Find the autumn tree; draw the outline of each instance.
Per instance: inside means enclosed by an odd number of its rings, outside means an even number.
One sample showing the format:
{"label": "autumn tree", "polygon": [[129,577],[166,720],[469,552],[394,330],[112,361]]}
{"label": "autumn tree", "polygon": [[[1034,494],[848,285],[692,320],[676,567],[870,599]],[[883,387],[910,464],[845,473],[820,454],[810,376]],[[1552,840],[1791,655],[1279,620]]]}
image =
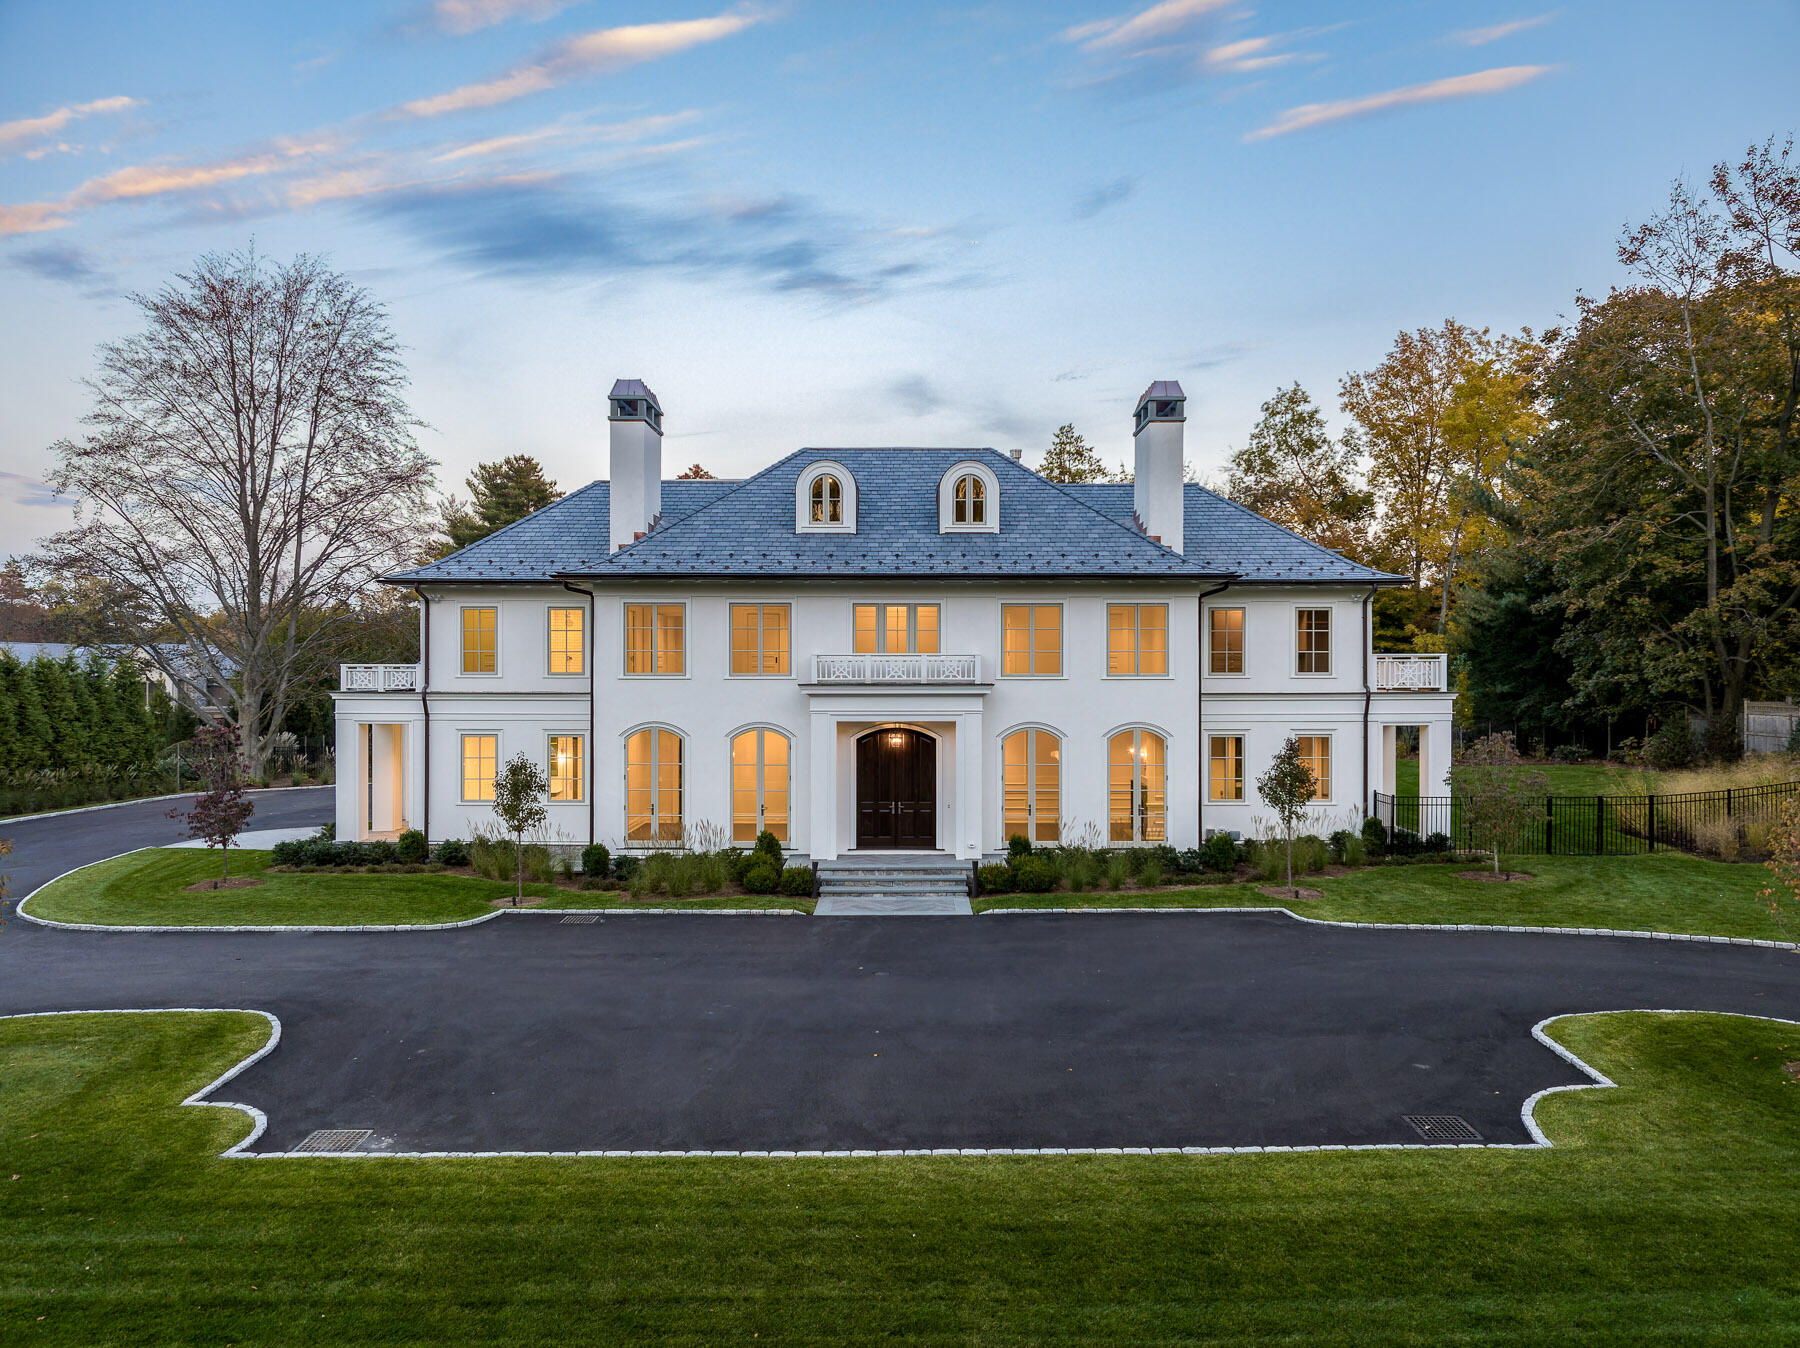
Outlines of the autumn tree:
{"label": "autumn tree", "polygon": [[[384,310],[370,295],[311,256],[276,265],[253,253],[208,254],[156,294],[133,296],[142,330],[100,348],[85,439],[58,442],[53,484],[79,500],[77,523],[48,541],[38,565],[47,572],[101,578],[127,592],[118,635],[175,679],[198,669],[222,686],[250,770],[263,774],[270,730],[280,724],[294,691],[332,661],[339,616],[374,575],[417,558],[432,465],[413,442],[414,420],[403,397],[407,379]],[[327,615],[303,634],[306,613]]]}
{"label": "autumn tree", "polygon": [[696,462],[677,476],[677,480],[716,480],[716,475],[709,471],[700,462]]}
{"label": "autumn tree", "polygon": [[1052,443],[1039,468],[1040,475],[1049,481],[1071,484],[1105,483],[1112,476],[1098,455],[1076,431],[1071,422],[1057,428]]}
{"label": "autumn tree", "polygon": [[1359,559],[1366,551],[1375,498],[1357,481],[1355,449],[1331,437],[1319,408],[1297,382],[1262,403],[1261,416],[1246,445],[1231,457],[1226,493],[1234,500],[1317,544]]}
{"label": "autumn tree", "polygon": [[479,463],[464,481],[472,496],[467,504],[452,495],[441,504],[443,538],[436,550],[441,556],[472,544],[562,498],[555,482],[548,479],[538,461],[530,455],[516,454],[497,461]]}
{"label": "autumn tree", "polygon": [[221,879],[211,887],[220,888],[229,877],[229,849],[255,811],[253,803],[247,798],[240,736],[235,726],[227,723],[199,728],[192,740],[192,764],[204,787],[189,809],[172,808],[167,816],[185,821],[190,838],[204,841],[209,848],[218,847],[222,856]]}

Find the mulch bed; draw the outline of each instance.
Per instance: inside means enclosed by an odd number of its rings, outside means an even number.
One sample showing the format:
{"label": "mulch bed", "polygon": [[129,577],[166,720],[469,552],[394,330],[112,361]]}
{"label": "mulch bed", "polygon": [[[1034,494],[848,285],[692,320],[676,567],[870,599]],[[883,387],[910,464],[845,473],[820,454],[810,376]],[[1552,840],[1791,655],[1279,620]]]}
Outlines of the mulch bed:
{"label": "mulch bed", "polygon": [[546,901],[543,897],[528,895],[515,903],[514,896],[508,896],[491,900],[490,905],[495,908],[507,908],[516,907],[523,908],[541,905]]}
{"label": "mulch bed", "polygon": [[229,878],[208,880],[184,887],[184,892],[206,892],[222,890],[237,890],[260,886],[265,883],[263,879],[251,877],[231,877]]}
{"label": "mulch bed", "polygon": [[1497,874],[1491,870],[1464,870],[1456,873],[1456,878],[1479,882],[1498,883],[1530,881],[1535,878],[1532,874],[1522,872],[1504,871]]}
{"label": "mulch bed", "polygon": [[1315,901],[1325,898],[1323,892],[1316,889],[1298,886],[1291,888],[1285,886],[1263,885],[1258,887],[1258,891],[1268,897],[1284,901]]}

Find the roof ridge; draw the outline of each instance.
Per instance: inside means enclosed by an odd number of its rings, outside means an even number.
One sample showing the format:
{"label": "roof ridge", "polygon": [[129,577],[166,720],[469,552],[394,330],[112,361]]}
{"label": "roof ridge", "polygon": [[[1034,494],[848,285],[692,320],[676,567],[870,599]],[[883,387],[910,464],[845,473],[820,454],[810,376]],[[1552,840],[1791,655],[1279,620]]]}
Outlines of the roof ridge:
{"label": "roof ridge", "polygon": [[[670,530],[676,529],[711,510],[794,457],[814,451],[803,448],[794,451],[747,478],[734,480],[710,479],[730,483],[730,490],[725,491],[690,514],[669,522],[665,527]],[[645,531],[642,536],[609,553],[599,565],[606,566],[615,559],[655,537],[658,531],[652,528]],[[703,481],[708,479],[686,479],[690,481]]]}

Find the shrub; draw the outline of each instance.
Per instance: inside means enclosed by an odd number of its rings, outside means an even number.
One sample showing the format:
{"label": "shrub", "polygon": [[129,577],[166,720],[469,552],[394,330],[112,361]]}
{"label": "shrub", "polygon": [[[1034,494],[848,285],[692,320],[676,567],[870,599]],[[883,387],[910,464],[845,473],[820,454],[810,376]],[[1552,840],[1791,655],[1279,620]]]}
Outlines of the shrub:
{"label": "shrub", "polygon": [[754,852],[768,859],[774,869],[779,870],[783,867],[784,857],[780,841],[771,831],[765,830],[758,834],[754,844]]}
{"label": "shrub", "polygon": [[1125,857],[1129,876],[1134,881],[1140,877],[1151,859],[1149,854],[1145,849],[1137,848],[1122,849]]}
{"label": "shrub", "polygon": [[754,894],[771,894],[775,892],[781,880],[781,874],[766,856],[760,856],[753,863],[746,867],[741,878],[742,887],[748,892]]}
{"label": "shrub", "polygon": [[408,829],[401,834],[395,845],[397,857],[402,862],[412,864],[422,863],[428,858],[429,848],[425,833],[416,829]]}
{"label": "shrub", "polygon": [[1792,726],[1786,745],[1786,752],[1791,755],[1800,755],[1800,718],[1797,718]]}
{"label": "shrub", "polygon": [[1370,857],[1379,858],[1385,854],[1388,844],[1388,831],[1382,820],[1372,816],[1365,820],[1361,828],[1361,840]]}
{"label": "shrub", "polygon": [[597,879],[604,878],[609,874],[612,863],[609,850],[604,844],[591,843],[583,847],[580,858],[581,870],[583,874]]}
{"label": "shrub", "polygon": [[1368,861],[1367,849],[1361,837],[1355,834],[1349,834],[1343,845],[1341,858],[1342,864],[1351,867],[1360,867],[1366,865]]}
{"label": "shrub", "polygon": [[1260,877],[1263,881],[1271,883],[1284,880],[1287,866],[1285,849],[1272,846],[1263,846],[1258,849],[1255,863]]}
{"label": "shrub", "polygon": [[1686,767],[1696,759],[1694,736],[1685,715],[1678,711],[1660,727],[1647,741],[1644,747],[1644,760],[1652,768],[1662,771]]}
{"label": "shrub", "polygon": [[1238,845],[1226,832],[1216,832],[1205,841],[1202,851],[1207,868],[1223,873],[1229,873],[1235,870],[1238,860]]}
{"label": "shrub", "polygon": [[634,880],[641,867],[641,862],[639,858],[627,855],[621,855],[613,861],[613,874],[618,881],[628,883]]}
{"label": "shrub", "polygon": [[1138,883],[1145,888],[1157,888],[1165,883],[1166,875],[1165,869],[1158,857],[1152,853],[1141,868],[1138,877]]}
{"label": "shrub", "polygon": [[732,874],[732,859],[735,854],[722,851],[707,851],[693,854],[691,861],[696,892],[714,894],[722,892]]}
{"label": "shrub", "polygon": [[1028,893],[1045,893],[1055,889],[1059,879],[1056,868],[1049,858],[1036,855],[1030,855],[1020,859],[1017,865],[1012,867],[1014,882],[1019,892]]}
{"label": "shrub", "polygon": [[387,840],[375,840],[358,844],[354,843],[348,845],[360,849],[362,864],[390,864],[401,860],[395,843]]}
{"label": "shrub", "polygon": [[1557,745],[1553,750],[1551,756],[1555,762],[1569,764],[1586,761],[1590,756],[1590,752],[1585,745],[1569,744]]}
{"label": "shrub", "polygon": [[336,833],[335,820],[322,825],[317,836],[319,840],[326,842],[336,842]]}
{"label": "shrub", "polygon": [[1011,892],[1014,888],[1015,878],[1013,869],[1009,865],[991,864],[980,866],[977,874],[978,888],[982,894],[998,894]]}
{"label": "shrub", "polygon": [[542,844],[527,844],[523,850],[523,866],[525,878],[531,882],[542,883],[551,883],[557,874],[557,864],[554,856],[548,847]]}
{"label": "shrub", "polygon": [[1129,878],[1131,873],[1129,859],[1122,850],[1114,850],[1105,854],[1104,865],[1104,879],[1108,888],[1115,891],[1121,889]]}
{"label": "shrub", "polygon": [[1349,829],[1339,829],[1332,832],[1327,840],[1331,860],[1336,863],[1343,864],[1345,850],[1348,844],[1355,836]]}
{"label": "shrub", "polygon": [[813,872],[809,866],[791,866],[783,869],[779,881],[779,890],[782,895],[790,897],[811,897],[813,882]]}
{"label": "shrub", "polygon": [[1179,851],[1171,869],[1176,873],[1186,875],[1198,875],[1208,868],[1204,850],[1199,848],[1190,848]]}
{"label": "shrub", "polygon": [[1329,859],[1329,852],[1326,842],[1315,835],[1307,834],[1294,839],[1294,869],[1296,873],[1316,873],[1324,870]]}
{"label": "shrub", "polygon": [[1070,890],[1078,892],[1089,892],[1099,887],[1103,873],[1103,857],[1086,847],[1063,848],[1061,859],[1063,874]]}
{"label": "shrub", "polygon": [[1448,854],[1450,850],[1450,838],[1442,832],[1435,832],[1425,837],[1421,845],[1421,851],[1430,854]]}
{"label": "shrub", "polygon": [[1181,853],[1171,845],[1164,843],[1159,843],[1148,849],[1148,858],[1166,874],[1178,871],[1181,867]]}
{"label": "shrub", "polygon": [[283,841],[274,845],[271,850],[271,864],[275,866],[297,866],[302,864],[303,853],[301,841]]}
{"label": "shrub", "polygon": [[516,860],[512,846],[478,834],[469,843],[469,864],[480,877],[494,880],[509,881],[515,878]]}
{"label": "shrub", "polygon": [[434,857],[437,862],[448,867],[462,867],[470,864],[470,857],[467,843],[458,839],[449,839],[440,843],[435,850]]}
{"label": "shrub", "polygon": [[1697,825],[1694,830],[1694,838],[1699,850],[1726,862],[1735,862],[1740,858],[1742,843],[1738,820],[1716,818],[1707,820]]}
{"label": "shrub", "polygon": [[1033,851],[1031,841],[1023,834],[1012,834],[1008,841],[1008,852],[1009,860],[1021,858],[1031,855]]}

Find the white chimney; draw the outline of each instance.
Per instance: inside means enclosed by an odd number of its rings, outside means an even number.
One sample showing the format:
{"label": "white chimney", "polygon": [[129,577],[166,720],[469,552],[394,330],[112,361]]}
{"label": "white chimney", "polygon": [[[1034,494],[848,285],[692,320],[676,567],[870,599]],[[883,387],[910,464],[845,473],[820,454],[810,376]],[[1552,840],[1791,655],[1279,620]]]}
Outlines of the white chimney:
{"label": "white chimney", "polygon": [[660,512],[662,413],[654,393],[641,380],[616,380],[609,396],[610,414],[609,506],[611,551],[626,546],[652,526]]}
{"label": "white chimney", "polygon": [[1134,468],[1134,512],[1145,533],[1178,553],[1184,550],[1184,421],[1185,396],[1178,381],[1155,381],[1143,393],[1134,416],[1135,463]]}

